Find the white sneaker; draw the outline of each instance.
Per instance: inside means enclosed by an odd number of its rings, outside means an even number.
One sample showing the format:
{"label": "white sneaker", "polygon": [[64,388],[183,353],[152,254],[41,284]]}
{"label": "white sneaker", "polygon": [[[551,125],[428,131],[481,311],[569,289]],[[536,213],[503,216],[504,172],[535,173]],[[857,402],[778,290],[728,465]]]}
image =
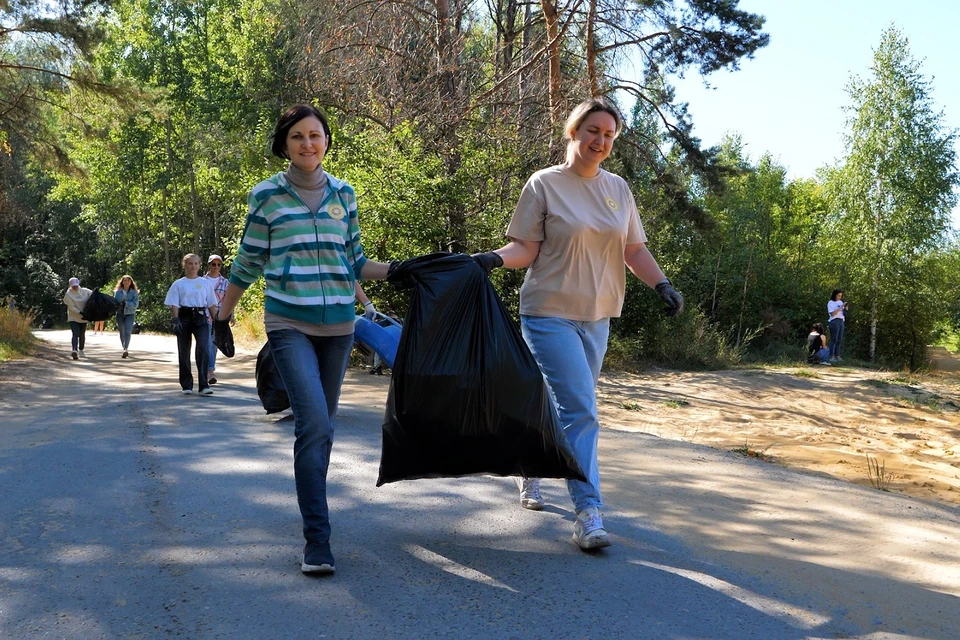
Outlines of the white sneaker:
{"label": "white sneaker", "polygon": [[587,507],[577,513],[574,529],[573,540],[582,550],[591,550],[610,546],[612,542],[608,533],[604,530],[601,516],[597,507]]}
{"label": "white sneaker", "polygon": [[520,502],[522,507],[531,510],[543,510],[545,503],[540,492],[540,479],[536,478],[518,478],[516,479],[520,494]]}
{"label": "white sneaker", "polygon": [[78,352],[80,357],[85,357],[84,350],[82,349],[81,348]]}
{"label": "white sneaker", "polygon": [[202,395],[206,396],[213,395],[213,390],[209,387],[205,387],[199,391],[199,394]]}
{"label": "white sneaker", "polygon": [[180,392],[184,395],[189,395],[193,394],[193,390],[191,389],[184,389]]}

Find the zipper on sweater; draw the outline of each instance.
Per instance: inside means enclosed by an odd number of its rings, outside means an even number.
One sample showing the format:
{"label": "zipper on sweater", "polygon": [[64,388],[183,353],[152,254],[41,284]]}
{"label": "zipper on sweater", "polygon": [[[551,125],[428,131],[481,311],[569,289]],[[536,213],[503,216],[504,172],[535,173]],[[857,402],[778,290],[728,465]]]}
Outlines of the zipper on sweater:
{"label": "zipper on sweater", "polygon": [[315,242],[317,246],[316,254],[317,262],[317,271],[318,281],[323,299],[323,303],[321,307],[321,315],[320,324],[325,324],[326,316],[326,295],[325,286],[320,263],[319,217],[319,213],[322,209],[333,197],[335,190],[331,187],[328,175],[328,181],[324,197],[319,204],[316,213],[312,211],[293,188],[284,185],[285,190],[296,198],[299,203],[311,213],[314,222]]}

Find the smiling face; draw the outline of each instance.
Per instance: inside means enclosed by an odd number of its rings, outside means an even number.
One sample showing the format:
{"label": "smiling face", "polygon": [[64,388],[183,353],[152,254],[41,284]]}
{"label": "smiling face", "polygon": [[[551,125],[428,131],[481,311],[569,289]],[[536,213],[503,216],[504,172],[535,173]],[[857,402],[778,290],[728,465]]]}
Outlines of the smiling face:
{"label": "smiling face", "polygon": [[198,277],[200,266],[200,258],[195,256],[190,256],[185,259],[183,263],[183,268],[187,278],[194,278]]}
{"label": "smiling face", "polygon": [[599,170],[599,164],[608,157],[612,150],[613,142],[617,134],[617,122],[610,113],[603,111],[595,111],[587,116],[573,135],[569,142],[568,155],[568,165],[579,175],[586,177],[594,177]]}
{"label": "smiling face", "polygon": [[294,166],[306,172],[312,172],[321,164],[328,145],[328,140],[321,123],[316,117],[310,116],[300,120],[293,125],[287,133],[285,149],[287,155]]}
{"label": "smiling face", "polygon": [[121,281],[121,285],[123,289],[128,290],[132,284],[132,279],[128,277],[124,276]]}
{"label": "smiling face", "polygon": [[215,259],[208,263],[208,275],[215,278],[220,276],[220,271],[223,263],[219,260]]}

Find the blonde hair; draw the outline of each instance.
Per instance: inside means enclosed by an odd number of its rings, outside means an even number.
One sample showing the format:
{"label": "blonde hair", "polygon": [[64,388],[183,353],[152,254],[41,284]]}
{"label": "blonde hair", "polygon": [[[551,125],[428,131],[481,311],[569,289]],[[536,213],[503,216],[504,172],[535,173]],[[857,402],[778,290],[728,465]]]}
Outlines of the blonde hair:
{"label": "blonde hair", "polygon": [[120,290],[122,287],[122,283],[123,279],[129,279],[131,283],[131,288],[136,291],[139,291],[138,287],[134,279],[129,274],[125,274],[118,279],[115,290]]}
{"label": "blonde hair", "polygon": [[623,128],[623,117],[615,106],[603,98],[591,98],[580,103],[571,111],[564,125],[563,136],[568,145],[567,153],[570,154],[570,148],[576,132],[590,114],[597,112],[604,112],[610,114],[615,122],[615,137],[619,136]]}
{"label": "blonde hair", "polygon": [[202,264],[200,256],[194,253],[190,253],[183,256],[181,265],[184,269],[187,261],[191,258],[196,258],[199,263]]}

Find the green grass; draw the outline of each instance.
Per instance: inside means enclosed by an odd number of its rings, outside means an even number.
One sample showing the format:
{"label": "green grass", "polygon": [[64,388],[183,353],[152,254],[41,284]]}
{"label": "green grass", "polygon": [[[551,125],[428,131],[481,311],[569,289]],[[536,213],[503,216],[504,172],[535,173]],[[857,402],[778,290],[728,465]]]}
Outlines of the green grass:
{"label": "green grass", "polygon": [[37,342],[30,330],[32,316],[18,311],[2,308],[0,312],[0,362],[21,358],[28,354],[32,346]]}
{"label": "green grass", "polygon": [[821,377],[818,373],[812,370],[804,368],[799,368],[794,373],[795,376],[803,378],[818,379]]}
{"label": "green grass", "polygon": [[665,407],[670,408],[677,409],[691,405],[689,401],[684,400],[680,400],[672,400],[662,401],[660,404]]}

